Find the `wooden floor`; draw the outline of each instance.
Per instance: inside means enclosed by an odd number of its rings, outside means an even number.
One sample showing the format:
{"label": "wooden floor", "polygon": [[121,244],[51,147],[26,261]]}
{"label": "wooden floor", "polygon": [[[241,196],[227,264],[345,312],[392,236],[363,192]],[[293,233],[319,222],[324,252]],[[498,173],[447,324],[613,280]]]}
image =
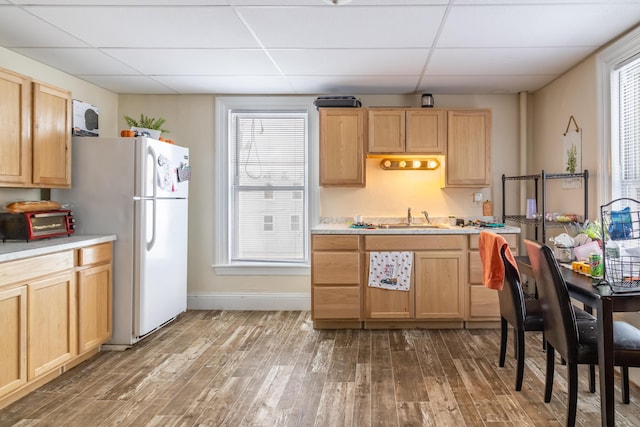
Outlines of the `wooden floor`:
{"label": "wooden floor", "polygon": [[[521,392],[514,392],[515,367],[511,340],[505,368],[497,367],[499,330],[314,330],[308,312],[264,312],[188,311],[171,324],[124,352],[104,351],[29,395],[0,411],[0,426],[249,426],[486,426],[565,425],[566,367],[557,365],[552,403],[543,403],[544,360],[539,333],[528,334],[524,387]],[[600,424],[598,394],[588,393],[586,368],[580,367],[577,425],[595,426]],[[630,405],[621,404],[618,378],[616,392],[617,426],[640,426],[640,389],[632,384]]]}

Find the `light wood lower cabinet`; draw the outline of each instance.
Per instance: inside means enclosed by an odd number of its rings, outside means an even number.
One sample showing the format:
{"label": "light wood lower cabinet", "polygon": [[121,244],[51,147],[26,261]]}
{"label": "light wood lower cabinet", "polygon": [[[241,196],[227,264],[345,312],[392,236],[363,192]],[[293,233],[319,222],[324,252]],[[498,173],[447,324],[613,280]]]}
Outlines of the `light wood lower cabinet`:
{"label": "light wood lower cabinet", "polygon": [[0,351],[0,397],[12,392],[27,383],[26,343],[27,339],[27,286],[20,286],[0,292],[0,342],[2,342],[2,351]]}
{"label": "light wood lower cabinet", "polygon": [[28,379],[30,380],[62,365],[76,355],[77,351],[76,338],[76,324],[75,289],[74,272],[70,270],[28,284],[28,351]]}
{"label": "light wood lower cabinet", "polygon": [[[500,319],[500,311],[497,291],[485,287],[482,282],[482,265],[478,249],[478,235],[471,235],[469,238],[469,263],[469,285],[468,289],[469,293],[469,302],[467,316],[467,321],[496,321]],[[503,234],[502,236],[506,239],[513,254],[517,255],[518,238],[518,234]]]}
{"label": "light wood lower cabinet", "polygon": [[93,349],[105,342],[112,336],[112,242],[79,249],[78,252],[77,283],[78,297],[78,353],[80,354]]}
{"label": "light wood lower cabinet", "polygon": [[[409,291],[389,290],[365,286],[365,319],[382,320],[458,320],[462,322],[464,318],[464,252],[466,245],[464,236],[444,235],[399,235],[395,236],[365,236],[365,251],[410,251],[414,253],[411,286]],[[369,270],[368,253],[367,255],[366,278]]]}
{"label": "light wood lower cabinet", "polygon": [[54,378],[99,350],[99,346],[111,337],[112,311],[112,242],[92,246],[0,263],[0,339],[2,343],[0,354],[0,409]]}
{"label": "light wood lower cabinet", "polygon": [[357,235],[313,235],[312,240],[312,317],[313,321],[322,320],[359,320],[361,313],[360,305],[361,269],[361,237]]}

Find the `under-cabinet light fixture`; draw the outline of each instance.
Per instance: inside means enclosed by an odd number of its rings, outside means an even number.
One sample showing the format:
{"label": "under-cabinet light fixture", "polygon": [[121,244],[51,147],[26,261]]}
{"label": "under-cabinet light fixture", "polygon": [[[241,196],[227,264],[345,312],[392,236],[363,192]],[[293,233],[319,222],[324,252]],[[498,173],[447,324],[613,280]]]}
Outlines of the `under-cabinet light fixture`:
{"label": "under-cabinet light fixture", "polygon": [[440,161],[435,158],[424,158],[420,159],[406,158],[383,158],[380,163],[381,168],[385,170],[437,170],[440,166]]}

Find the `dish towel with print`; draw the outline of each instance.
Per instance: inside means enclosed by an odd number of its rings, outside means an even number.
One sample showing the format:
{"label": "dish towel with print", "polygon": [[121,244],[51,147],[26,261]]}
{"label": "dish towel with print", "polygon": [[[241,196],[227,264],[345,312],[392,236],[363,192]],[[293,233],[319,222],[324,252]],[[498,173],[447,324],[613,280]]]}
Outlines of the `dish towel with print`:
{"label": "dish towel with print", "polygon": [[483,283],[485,287],[496,290],[502,290],[505,276],[505,272],[504,263],[500,254],[501,249],[505,247],[505,255],[509,263],[518,271],[517,263],[509,247],[508,243],[504,237],[498,234],[487,231],[481,231],[478,242],[479,255],[481,260]]}
{"label": "dish towel with print", "polygon": [[368,286],[392,290],[409,291],[410,287],[412,268],[413,252],[370,252],[370,264]]}

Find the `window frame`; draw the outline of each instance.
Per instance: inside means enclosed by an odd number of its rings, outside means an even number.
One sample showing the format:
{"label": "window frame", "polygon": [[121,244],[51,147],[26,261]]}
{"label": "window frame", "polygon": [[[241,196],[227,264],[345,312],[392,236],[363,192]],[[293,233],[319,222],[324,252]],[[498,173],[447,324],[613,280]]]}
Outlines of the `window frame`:
{"label": "window frame", "polygon": [[[230,227],[229,184],[229,148],[228,144],[229,130],[229,114],[230,110],[281,111],[306,110],[308,119],[307,178],[308,216],[307,220],[310,227],[319,222],[318,142],[319,138],[318,112],[313,108],[314,98],[302,96],[266,96],[262,97],[246,96],[236,96],[232,97],[216,97],[215,124],[216,128],[215,153],[214,163],[215,167],[214,201],[216,208],[214,214],[214,234],[213,238],[215,258],[213,264],[216,274],[221,275],[310,275],[310,263],[254,262],[231,263],[229,247]],[[307,247],[312,239],[307,239]],[[306,253],[310,253],[309,246]]]}
{"label": "window frame", "polygon": [[640,52],[640,27],[638,27],[604,49],[596,55],[597,93],[597,115],[600,125],[600,131],[598,135],[598,144],[599,160],[598,164],[599,178],[597,182],[597,204],[598,208],[612,199],[613,190],[612,159],[612,142],[617,132],[614,125],[618,122],[618,118],[613,115],[617,113],[617,106],[613,103],[616,92],[613,87],[615,81],[613,74],[619,65]]}

